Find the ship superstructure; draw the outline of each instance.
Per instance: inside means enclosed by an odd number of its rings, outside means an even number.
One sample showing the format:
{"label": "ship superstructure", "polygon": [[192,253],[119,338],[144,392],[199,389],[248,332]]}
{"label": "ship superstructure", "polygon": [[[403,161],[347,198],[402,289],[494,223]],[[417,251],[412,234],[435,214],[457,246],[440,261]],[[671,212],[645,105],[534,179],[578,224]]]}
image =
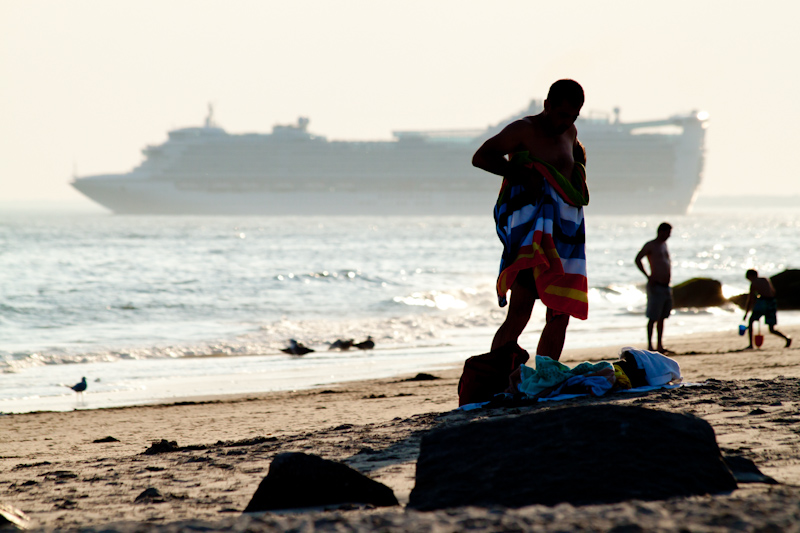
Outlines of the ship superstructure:
{"label": "ship superstructure", "polygon": [[[76,178],[72,185],[92,199],[118,214],[325,215],[466,215],[491,213],[501,179],[471,166],[472,155],[482,142],[514,119],[540,112],[542,101],[534,100],[526,110],[490,128],[467,131],[396,131],[390,141],[332,141],[308,131],[309,120],[301,117],[296,124],[275,126],[271,134],[229,134],[214,123],[212,108],[204,126],[171,130],[165,143],[143,149],[144,161],[129,173]],[[690,207],[702,176],[706,115],[697,112],[656,121],[622,124],[616,111],[615,118],[599,117],[580,118],[576,125],[588,154],[587,172],[591,198],[587,213],[685,213]]]}

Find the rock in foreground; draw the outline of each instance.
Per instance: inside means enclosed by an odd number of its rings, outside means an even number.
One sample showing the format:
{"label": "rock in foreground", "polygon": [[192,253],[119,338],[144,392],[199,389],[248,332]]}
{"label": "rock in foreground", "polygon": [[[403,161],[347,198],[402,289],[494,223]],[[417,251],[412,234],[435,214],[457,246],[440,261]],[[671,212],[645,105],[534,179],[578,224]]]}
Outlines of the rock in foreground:
{"label": "rock in foreground", "polygon": [[565,502],[575,505],[619,502],[632,499],[657,500],[678,496],[726,493],[737,488],[736,481],[723,460],[711,425],[697,417],[630,406],[600,405],[570,407],[531,413],[516,417],[506,417],[435,430],[423,437],[414,488],[408,506],[422,511],[469,505],[519,507],[535,504],[554,505]]}
{"label": "rock in foreground", "polygon": [[280,453],[273,459],[267,476],[263,479],[244,512],[251,512],[323,506],[352,503],[361,503],[382,506],[398,505],[398,501],[390,488],[363,475],[345,464],[327,460],[317,456],[300,453]]}

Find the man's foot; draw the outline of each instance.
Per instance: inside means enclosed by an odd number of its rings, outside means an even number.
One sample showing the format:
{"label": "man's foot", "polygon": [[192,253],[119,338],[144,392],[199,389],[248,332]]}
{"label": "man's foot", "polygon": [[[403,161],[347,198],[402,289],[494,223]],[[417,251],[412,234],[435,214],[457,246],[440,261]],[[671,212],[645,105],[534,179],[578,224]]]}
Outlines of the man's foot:
{"label": "man's foot", "polygon": [[792,340],[792,339],[787,337],[786,341],[785,348],[789,348],[791,346]]}
{"label": "man's foot", "polygon": [[661,347],[657,349],[657,352],[662,354],[665,355],[671,354],[675,354],[675,352],[671,350],[664,347]]}
{"label": "man's foot", "polygon": [[743,349],[744,350],[753,350],[753,347],[754,346],[750,345]]}

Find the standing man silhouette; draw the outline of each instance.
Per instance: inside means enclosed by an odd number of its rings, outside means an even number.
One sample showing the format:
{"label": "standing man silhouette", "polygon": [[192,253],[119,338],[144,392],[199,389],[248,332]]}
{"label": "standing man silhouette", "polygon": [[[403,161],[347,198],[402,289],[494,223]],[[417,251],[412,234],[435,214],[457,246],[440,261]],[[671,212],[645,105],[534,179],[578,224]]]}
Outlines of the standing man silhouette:
{"label": "standing man silhouette", "polygon": [[570,316],[586,319],[588,309],[585,251],[585,230],[582,207],[588,203],[588,192],[585,182],[585,152],[577,137],[578,133],[574,124],[584,103],[584,94],[581,86],[573,80],[563,79],[554,83],[550,88],[541,113],[514,121],[479,147],[472,160],[474,166],[504,178],[494,215],[498,234],[504,246],[497,286],[498,299],[501,306],[505,306],[508,290],[511,294],[507,317],[496,333],[492,343],[493,351],[508,345],[515,345],[530,318],[535,301],[540,298],[547,308],[546,319],[536,353],[558,360],[562,351]]}
{"label": "standing man silhouette", "polygon": [[[671,284],[671,261],[666,242],[670,236],[672,228],[670,224],[664,222],[658,226],[656,238],[646,243],[636,257],[635,262],[637,267],[647,278],[647,304],[646,315],[648,319],[647,331],[648,349],[652,351],[652,336],[654,323],[657,330],[657,351],[661,353],[671,352],[663,346],[662,340],[664,320],[669,317],[673,305]],[[646,273],[641,260],[647,256],[650,268],[650,274]]]}

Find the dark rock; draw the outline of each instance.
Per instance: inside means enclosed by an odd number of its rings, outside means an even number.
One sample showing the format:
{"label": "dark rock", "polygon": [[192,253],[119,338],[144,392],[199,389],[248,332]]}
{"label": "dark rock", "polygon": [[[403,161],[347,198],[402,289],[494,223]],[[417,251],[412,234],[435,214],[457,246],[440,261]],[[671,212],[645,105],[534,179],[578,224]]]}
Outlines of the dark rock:
{"label": "dark rock", "polygon": [[267,476],[263,479],[244,512],[255,512],[272,510],[322,506],[353,503],[364,503],[379,506],[387,506],[398,505],[398,501],[389,487],[371,479],[342,463],[326,460],[318,456],[299,453],[280,453],[273,459]]}
{"label": "dark rock", "polygon": [[0,503],[0,530],[5,531],[14,531],[25,530],[30,527],[30,520],[22,511],[10,505]]}
{"label": "dark rock", "polygon": [[150,487],[145,490],[141,493],[135,498],[134,503],[161,503],[165,502],[165,498],[156,488]]}
{"label": "dark rock", "polygon": [[103,443],[118,442],[120,441],[112,436],[107,436],[107,437],[99,439],[94,440],[93,443]]}
{"label": "dark rock", "polygon": [[741,456],[729,456],[725,455],[724,461],[733,474],[737,482],[742,483],[755,483],[778,484],[778,481],[762,473],[758,468],[753,461]]}
{"label": "dark rock", "polygon": [[674,286],[673,287],[673,307],[677,308],[690,307],[711,307],[723,305],[729,301],[722,295],[722,286],[720,282],[716,280],[708,278],[693,278]]}
{"label": "dark rock", "polygon": [[[800,270],[794,269],[790,269],[777,274],[770,279],[776,291],[776,299],[779,310],[795,310],[800,309]],[[746,304],[748,293],[732,296],[728,300],[744,310]]]}
{"label": "dark rock", "polygon": [[778,308],[786,310],[795,309],[800,309],[800,270],[793,269],[786,270],[771,277],[771,281],[776,291],[776,296]]}
{"label": "dark rock", "polygon": [[688,415],[620,405],[594,405],[553,409],[516,416],[480,421],[433,430],[423,437],[416,473],[416,484],[410,495],[409,507],[421,510],[430,510],[461,506],[493,506],[520,507],[535,504],[554,505],[565,502],[575,505],[619,502],[632,499],[656,500],[679,496],[725,493],[737,488],[736,481],[723,460],[712,427],[700,418]]}
{"label": "dark rock", "polygon": [[737,306],[743,310],[745,306],[747,301],[748,294],[738,294],[740,295],[735,295],[729,298],[729,301]]}

